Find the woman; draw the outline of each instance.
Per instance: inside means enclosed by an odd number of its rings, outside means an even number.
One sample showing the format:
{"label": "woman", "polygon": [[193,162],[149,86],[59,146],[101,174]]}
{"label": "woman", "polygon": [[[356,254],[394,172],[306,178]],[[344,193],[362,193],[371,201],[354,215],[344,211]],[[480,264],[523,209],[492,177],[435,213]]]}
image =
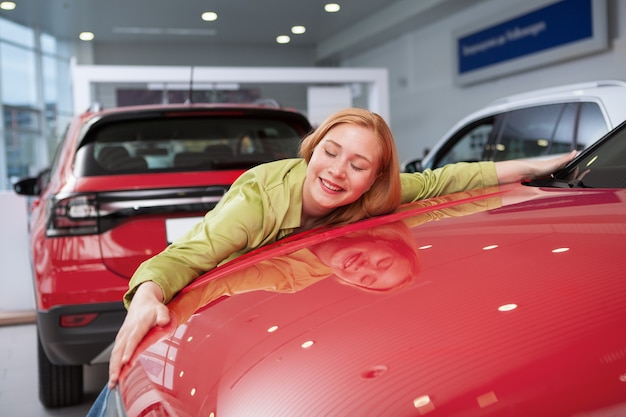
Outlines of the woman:
{"label": "woman", "polygon": [[346,109],[333,114],[301,143],[300,158],[277,161],[252,168],[237,179],[215,208],[206,214],[202,222],[162,252],[140,265],[129,283],[129,290],[124,298],[128,313],[118,333],[111,356],[108,387],[113,388],[117,384],[121,367],[127,363],[138,344],[153,326],[165,326],[171,318],[165,305],[179,291],[200,275],[231,259],[293,233],[305,231],[320,225],[348,223],[392,212],[402,203],[465,190],[544,176],[565,165],[576,153],[544,161],[518,161],[459,163],[436,170],[413,174],[400,174],[397,155],[392,134],[386,123],[380,116],[362,109]]}

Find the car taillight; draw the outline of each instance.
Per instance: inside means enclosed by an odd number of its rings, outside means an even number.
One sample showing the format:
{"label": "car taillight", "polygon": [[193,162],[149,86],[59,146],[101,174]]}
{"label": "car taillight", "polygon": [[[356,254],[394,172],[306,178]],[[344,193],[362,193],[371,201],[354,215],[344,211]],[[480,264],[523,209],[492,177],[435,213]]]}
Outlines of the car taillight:
{"label": "car taillight", "polygon": [[98,313],[90,313],[88,314],[80,314],[64,315],[60,317],[60,327],[82,327],[87,325],[94,321],[98,317]]}
{"label": "car taillight", "polygon": [[72,235],[79,235],[94,234],[98,232],[98,213],[96,195],[75,195],[62,198],[57,197],[52,200],[50,205],[47,230],[46,235],[50,237],[54,237]]}

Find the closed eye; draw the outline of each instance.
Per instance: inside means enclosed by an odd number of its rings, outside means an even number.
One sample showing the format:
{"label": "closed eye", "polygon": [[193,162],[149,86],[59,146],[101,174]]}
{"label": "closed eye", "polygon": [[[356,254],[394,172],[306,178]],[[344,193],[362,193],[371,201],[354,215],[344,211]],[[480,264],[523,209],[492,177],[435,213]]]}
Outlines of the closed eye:
{"label": "closed eye", "polygon": [[392,257],[387,257],[382,259],[377,263],[377,267],[380,269],[387,269],[393,265],[394,263],[394,258]]}

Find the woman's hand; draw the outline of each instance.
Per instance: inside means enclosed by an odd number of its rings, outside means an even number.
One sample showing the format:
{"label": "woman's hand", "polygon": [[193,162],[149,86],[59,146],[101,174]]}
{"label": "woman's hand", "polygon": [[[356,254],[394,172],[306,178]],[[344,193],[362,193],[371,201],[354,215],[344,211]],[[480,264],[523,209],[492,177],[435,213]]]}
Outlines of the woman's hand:
{"label": "woman's hand", "polygon": [[503,184],[541,178],[549,175],[562,168],[577,155],[577,151],[574,150],[567,154],[552,158],[543,160],[517,160],[501,161],[495,163],[497,176],[499,184]]}
{"label": "woman's hand", "polygon": [[125,319],[116,337],[109,364],[109,380],[108,385],[109,389],[113,389],[118,381],[121,369],[130,359],[133,353],[146,334],[155,326],[166,326],[170,321],[169,311],[163,303],[163,296],[161,288],[153,282],[149,281],[140,285],[135,293],[131,302]]}

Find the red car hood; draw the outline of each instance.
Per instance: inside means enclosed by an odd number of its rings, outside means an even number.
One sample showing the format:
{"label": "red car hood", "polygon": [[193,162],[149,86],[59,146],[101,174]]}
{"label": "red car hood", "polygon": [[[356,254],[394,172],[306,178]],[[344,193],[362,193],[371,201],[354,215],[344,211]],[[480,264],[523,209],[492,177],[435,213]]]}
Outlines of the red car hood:
{"label": "red car hood", "polygon": [[[150,334],[123,376],[120,388],[129,417],[140,415],[149,409],[177,416],[368,416],[626,416],[626,256],[626,190],[563,190],[514,186],[458,194],[405,206],[398,213],[352,225],[295,236],[234,261],[198,280],[169,305],[174,316],[173,325]],[[417,252],[416,261],[405,268],[411,280],[389,291],[374,291],[343,284],[336,270],[308,254],[315,248],[337,246],[336,254],[344,248],[373,240],[379,248],[387,245],[381,235],[397,228],[401,240]],[[210,302],[220,294],[247,292]],[[407,260],[411,255],[399,255],[396,260]]]}

